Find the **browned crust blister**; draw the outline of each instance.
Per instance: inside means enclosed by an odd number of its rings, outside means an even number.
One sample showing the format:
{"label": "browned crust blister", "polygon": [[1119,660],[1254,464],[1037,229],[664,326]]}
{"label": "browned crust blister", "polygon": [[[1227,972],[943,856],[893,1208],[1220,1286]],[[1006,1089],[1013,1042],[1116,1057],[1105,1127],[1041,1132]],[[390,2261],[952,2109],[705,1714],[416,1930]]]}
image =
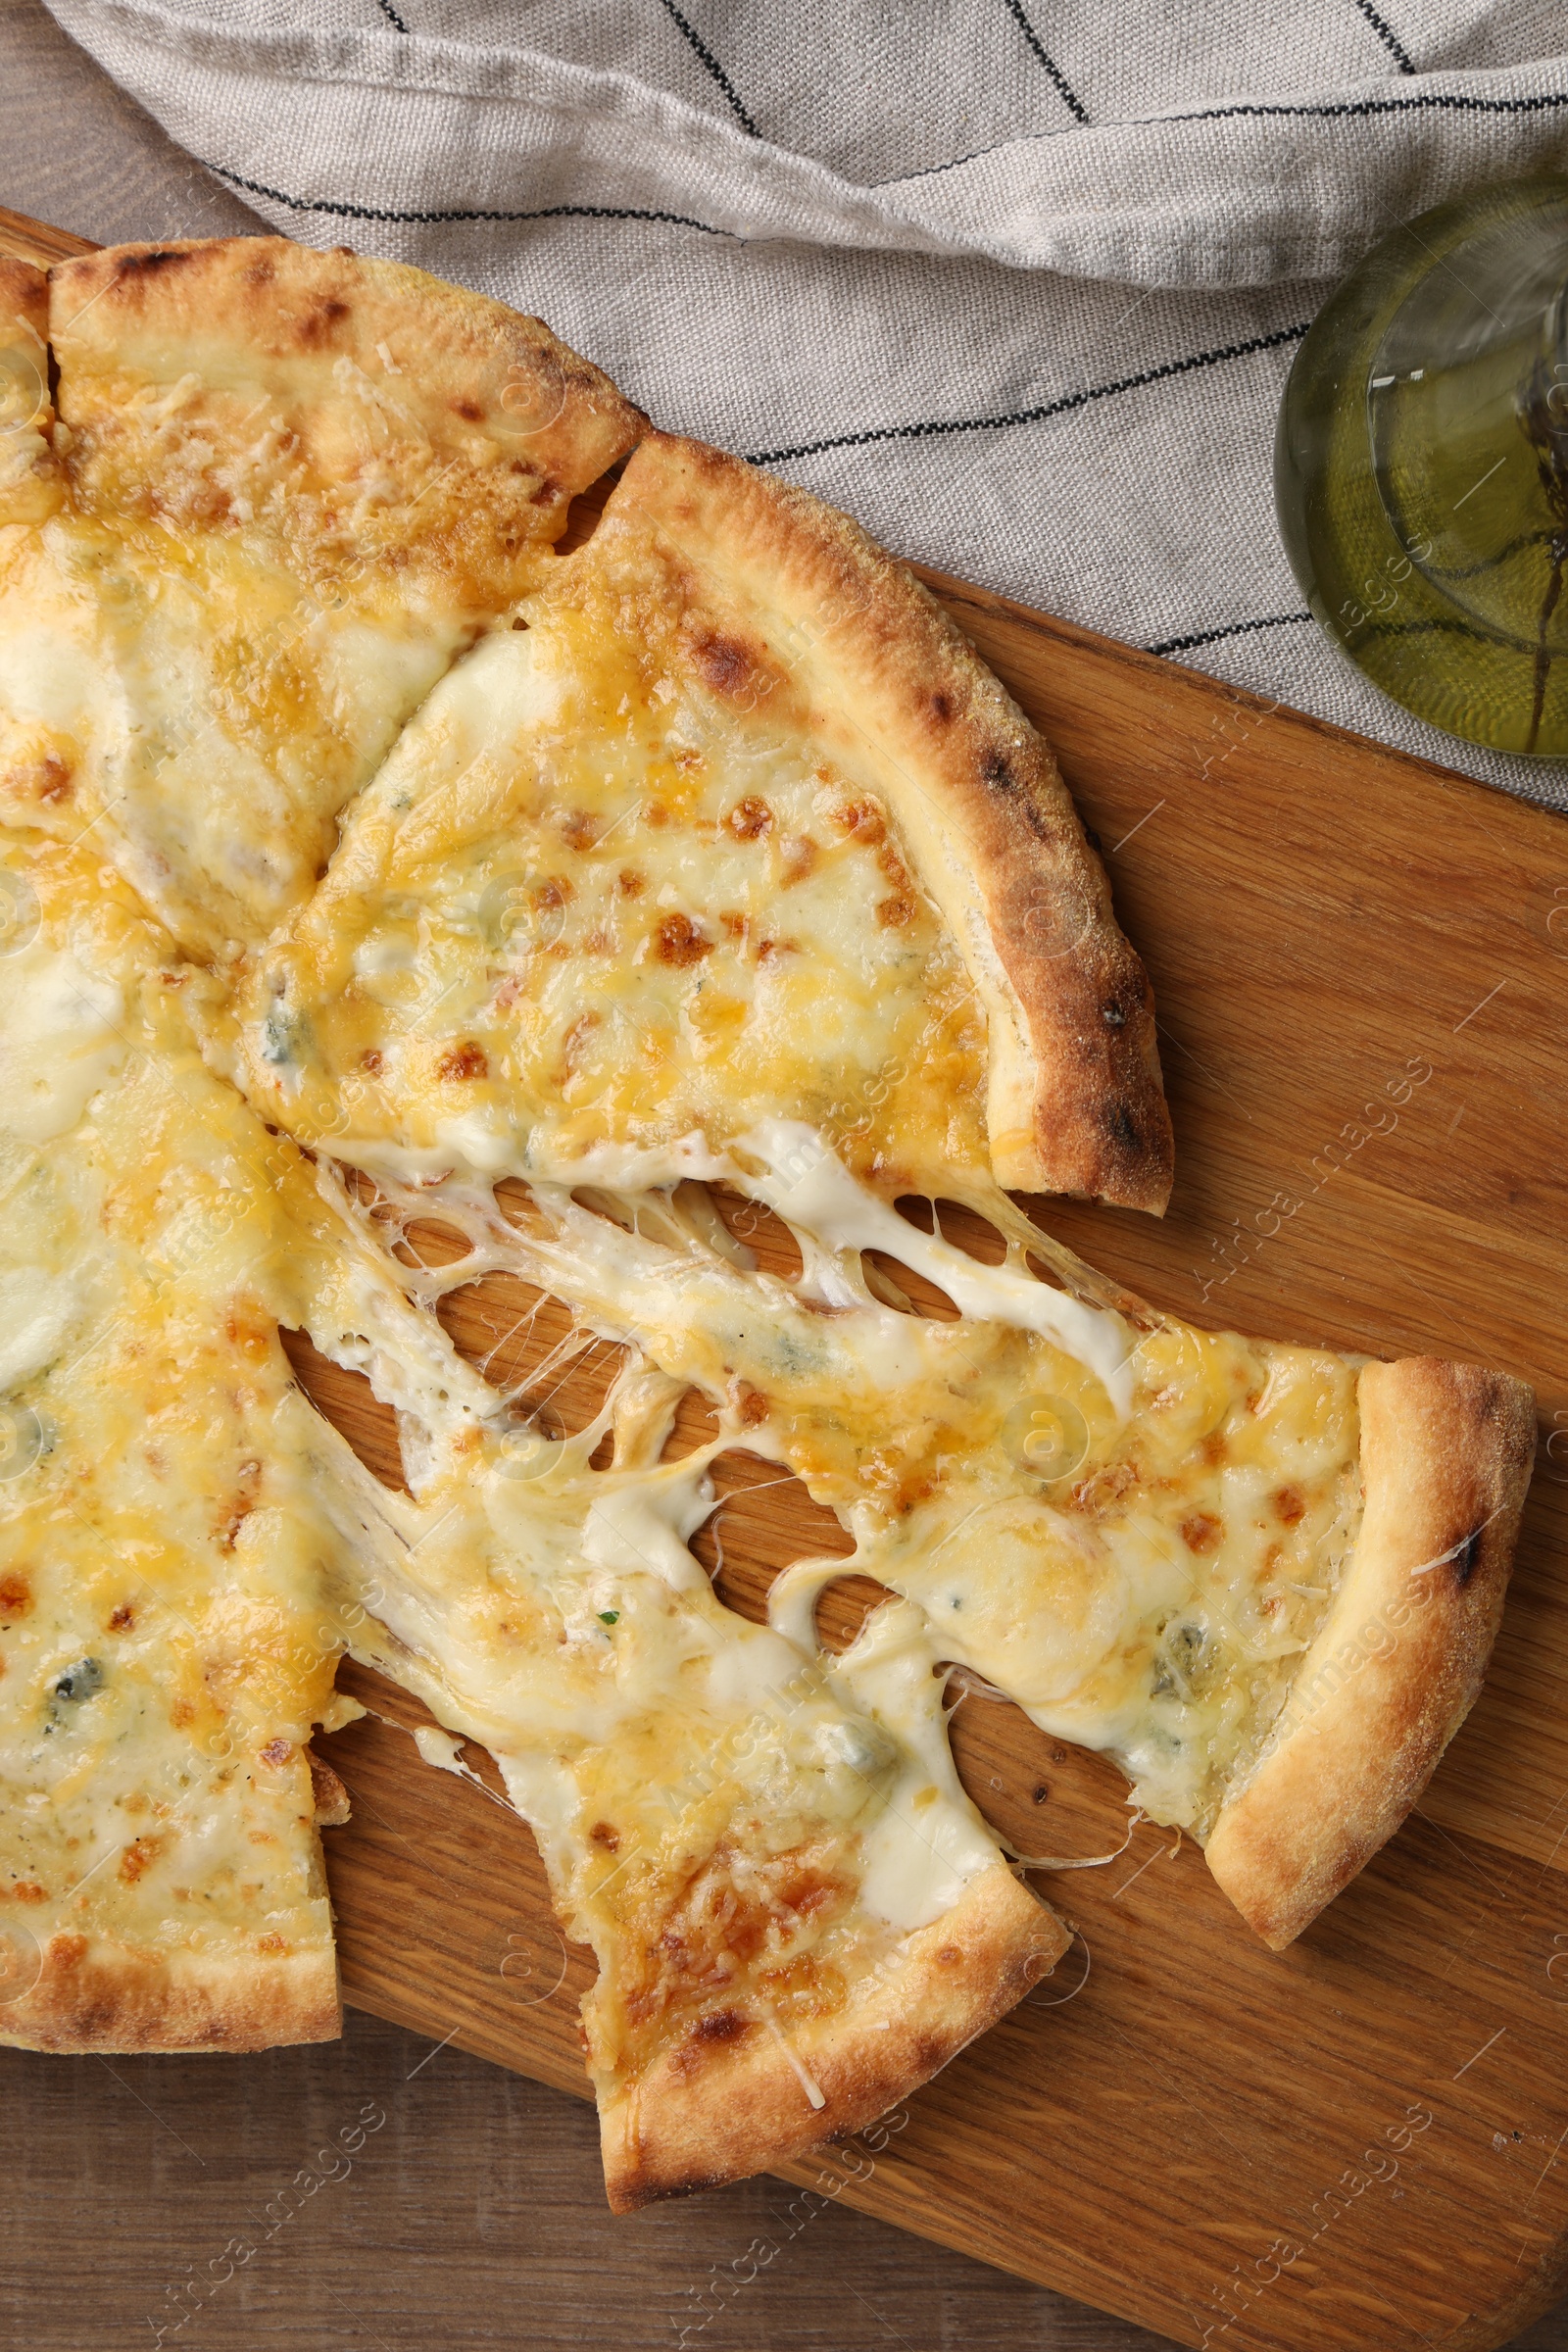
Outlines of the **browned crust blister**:
{"label": "browned crust blister", "polygon": [[847,515],[710,446],[654,432],[637,447],[606,508],[605,526],[653,526],[695,570],[694,596],[727,605],[763,637],[769,657],[793,675],[813,740],[873,763],[920,881],[948,922],[989,1015],[991,1159],[999,1182],[1162,1211],[1170,1191],[1174,1149],[1158,1065],[1152,995],[1142,964],[1115,922],[1106,876],[1090,847],[1050,749],[928,593]]}
{"label": "browned crust blister", "polygon": [[1534,1399],[1527,1385],[1504,1374],[1429,1357],[1364,1365],[1358,1380],[1364,1510],[1357,1544],[1326,1622],[1301,1663],[1284,1712],[1251,1778],[1223,1806],[1206,1849],[1209,1868],[1245,1919],[1276,1950],[1291,1942],[1403,1822],[1479,1693],[1500,1618],[1535,1444]]}
{"label": "browned crust blister", "polygon": [[138,1946],[108,1936],[57,1932],[42,1939],[35,1979],[26,1990],[0,2008],[0,2043],[54,2052],[245,2051],[337,2038],[343,2030],[336,1964],[330,1943],[283,1955],[206,1956]]}
{"label": "browned crust blister", "polygon": [[[849,2010],[824,2023],[791,2028],[788,2043],[754,2023],[740,2039],[662,2052],[641,2080],[626,2087],[608,2082],[601,2089],[602,2149],[609,2201],[616,2212],[749,2175],[869,2126],[1007,2012],[1060,1958],[1071,1938],[1059,1920],[1000,1863],[971,1884],[952,1910],[908,1938],[896,1965],[852,1989]],[[812,2105],[808,2079],[822,2102]]]}

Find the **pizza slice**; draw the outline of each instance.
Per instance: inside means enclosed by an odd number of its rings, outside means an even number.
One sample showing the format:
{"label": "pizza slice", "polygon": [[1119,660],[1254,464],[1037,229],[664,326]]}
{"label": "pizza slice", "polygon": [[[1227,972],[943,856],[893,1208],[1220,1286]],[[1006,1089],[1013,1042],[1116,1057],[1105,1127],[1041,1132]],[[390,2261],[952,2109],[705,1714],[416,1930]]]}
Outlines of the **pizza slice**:
{"label": "pizza slice", "polygon": [[789,1277],[746,1262],[698,1186],[652,1198],[538,1187],[521,1213],[459,1179],[399,1196],[406,1217],[433,1216],[467,1239],[470,1255],[421,1279],[426,1297],[499,1267],[569,1301],[592,1331],[634,1344],[711,1399],[729,1441],[789,1466],[858,1540],[854,1557],[797,1564],[773,1586],[771,1621],[809,1650],[819,1592],[849,1572],[867,1574],[922,1609],[930,1662],[972,1666],[1054,1736],[1111,1754],[1145,1815],[1191,1832],[1243,1917],[1276,1948],[1293,1939],[1402,1821],[1478,1693],[1499,1618],[1535,1442],[1531,1391],[1506,1375],[1422,1357],[1390,1363],[1196,1330],[1112,1293],[998,1193],[967,1227],[994,1264],[902,1215],[850,1174],[812,1131],[776,1124],[739,1141],[745,1193],[788,1226],[800,1270]]}
{"label": "pizza slice", "polygon": [[704,446],[650,433],[628,462],[592,538],[561,563],[442,680],[351,810],[323,884],[252,965],[237,1068],[264,1116],[366,1168],[406,1180],[460,1170],[636,1187],[726,1173],[732,1139],[767,1116],[806,1120],[882,1190],[950,1190],[968,1174],[1162,1209],[1172,1167],[1149,988],[1049,750],[923,590],[842,514]]}
{"label": "pizza slice", "polygon": [[121,880],[87,854],[16,832],[5,838],[0,901],[11,916],[0,970],[0,2039],[55,2049],[240,2049],[336,2034],[340,2011],[318,1821],[341,1817],[341,1789],[307,1751],[313,1723],[333,1720],[332,1681],[343,1636],[323,1606],[318,1566],[331,1530],[316,1506],[299,1443],[291,1376],[275,1333],[300,1257],[300,1210],[315,1199],[309,1166],[202,1065],[184,1007],[202,976],[180,963]]}
{"label": "pizza slice", "polygon": [[[483,1742],[540,1842],[562,1927],[596,1952],[600,1977],[582,2007],[588,2062],[599,2102],[607,2189],[615,2210],[761,2170],[876,2119],[1015,2003],[1068,1947],[1067,1932],[1019,1881],[957,1782],[920,1613],[906,1603],[880,1610],[843,1658],[820,1658],[722,1606],[686,1541],[714,1505],[709,1467],[723,1439],[672,1462],[662,1459],[683,1385],[631,1359],[598,1418],[572,1437],[550,1442],[500,1417],[498,1398],[453,1419],[463,1366],[428,1370],[423,1393],[446,1391],[417,1446],[415,1500],[388,1494],[336,1450],[336,1599],[356,1655],[423,1699],[447,1731]],[[591,1466],[604,1439],[613,1436],[613,1462]]]}
{"label": "pizza slice", "polygon": [[40,271],[9,262],[0,280],[0,356],[17,415],[0,485],[0,819],[74,840],[92,823],[101,844],[183,946],[209,958],[262,938],[312,890],[333,843],[335,814],[374,770],[409,715],[454,658],[547,569],[573,497],[629,449],[643,421],[606,379],[533,320],[402,266],[259,238],[115,248]]}
{"label": "pizza slice", "polygon": [[[187,1005],[212,981],[178,957],[111,868],[36,836],[11,835],[0,889],[19,918],[0,975],[4,1021],[0,1567],[0,2039],[47,2049],[246,2049],[335,2034],[340,2011],[318,1825],[344,1816],[340,1786],[308,1752],[313,1726],[348,1718],[331,1683],[347,1644],[492,1748],[546,1851],[563,1922],[600,1954],[602,1976],[585,2017],[616,2206],[746,2173],[875,2118],[1014,2002],[1066,1947],[1062,1927],[1019,1883],[957,1784],[924,1647],[887,1619],[844,1662],[821,1661],[721,1607],[684,1540],[712,1506],[710,1455],[661,1461],[679,1383],[632,1368],[600,1422],[568,1444],[542,1449],[404,1292],[407,1276],[199,1057]],[[411,1494],[381,1491],[293,1386],[278,1322],[298,1325],[398,1410]],[[601,1436],[613,1435],[613,1465],[589,1468]]]}

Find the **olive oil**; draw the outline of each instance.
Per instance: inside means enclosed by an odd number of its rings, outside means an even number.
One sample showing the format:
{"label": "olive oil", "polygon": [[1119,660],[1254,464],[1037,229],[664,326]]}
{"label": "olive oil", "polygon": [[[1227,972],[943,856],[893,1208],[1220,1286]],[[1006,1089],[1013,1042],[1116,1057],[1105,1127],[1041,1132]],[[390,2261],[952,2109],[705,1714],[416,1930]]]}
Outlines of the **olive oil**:
{"label": "olive oil", "polygon": [[1315,616],[1372,681],[1409,710],[1453,735],[1504,752],[1564,758],[1568,745],[1568,179],[1542,179],[1494,189],[1430,211],[1384,239],[1335,293],[1304,339],[1286,388],[1276,442],[1276,495],[1286,549]]}

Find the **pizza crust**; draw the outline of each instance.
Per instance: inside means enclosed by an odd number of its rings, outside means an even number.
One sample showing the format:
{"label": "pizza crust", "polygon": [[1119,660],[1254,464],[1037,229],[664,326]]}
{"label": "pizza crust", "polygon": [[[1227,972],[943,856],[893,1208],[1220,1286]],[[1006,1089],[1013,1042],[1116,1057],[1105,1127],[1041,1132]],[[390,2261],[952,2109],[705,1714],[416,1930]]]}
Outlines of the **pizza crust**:
{"label": "pizza crust", "polygon": [[630,449],[647,422],[603,372],[560,343],[542,321],[405,265],[303,247],[280,237],[112,246],[50,270],[50,339],[61,372],[61,414],[74,435],[68,464],[90,503],[193,529],[275,522],[301,562],[324,541],[351,569],[363,566],[368,550],[390,554],[400,570],[429,568],[493,613],[522,591],[528,555],[561,536],[570,501]]}
{"label": "pizza crust", "polygon": [[[739,2179],[863,2129],[930,2078],[1011,2008],[1060,1959],[1071,1939],[1059,1919],[999,1863],[973,1882],[953,1909],[908,1938],[899,1969],[870,1977],[852,1990],[849,2010],[835,2019],[790,2029],[788,2046],[753,2022],[730,2039],[692,2037],[628,2087],[601,2086],[602,2148],[609,2203],[619,2214],[664,2197]],[[814,2107],[791,2054],[820,2092],[822,2104]]]}
{"label": "pizza crust", "polygon": [[605,509],[605,529],[622,520],[653,526],[694,571],[692,605],[716,604],[762,640],[760,659],[744,640],[700,648],[695,665],[710,689],[728,688],[746,705],[772,663],[789,670],[808,711],[813,738],[854,771],[874,776],[925,889],[951,929],[988,1016],[988,1117],[993,1171],[1000,1183],[1163,1211],[1172,1183],[1173,1142],[1158,1066],[1152,994],[1142,964],[1114,920],[1109,890],[1049,748],[927,592],[853,521],[801,491],[706,445],[655,432],[638,446]]}
{"label": "pizza crust", "polygon": [[0,254],[0,524],[42,521],[62,504],[63,490],[50,439],[54,418],[49,387],[48,282],[46,272],[26,263]]}
{"label": "pizza crust", "polygon": [[318,1946],[279,1955],[216,1956],[146,1948],[114,1937],[57,1931],[42,1942],[40,1973],[28,1990],[0,2008],[0,2044],[74,2053],[247,2051],[337,2038],[343,2028],[335,1955],[327,1935]]}
{"label": "pizza crust", "polygon": [[1478,1367],[1420,1357],[1364,1365],[1358,1378],[1364,1514],[1355,1550],[1325,1622],[1301,1664],[1284,1713],[1249,1781],[1223,1805],[1205,1850],[1210,1870],[1250,1925],[1276,1950],[1291,1942],[1402,1823],[1479,1692],[1500,1617],[1535,1444],[1534,1394],[1519,1380]]}

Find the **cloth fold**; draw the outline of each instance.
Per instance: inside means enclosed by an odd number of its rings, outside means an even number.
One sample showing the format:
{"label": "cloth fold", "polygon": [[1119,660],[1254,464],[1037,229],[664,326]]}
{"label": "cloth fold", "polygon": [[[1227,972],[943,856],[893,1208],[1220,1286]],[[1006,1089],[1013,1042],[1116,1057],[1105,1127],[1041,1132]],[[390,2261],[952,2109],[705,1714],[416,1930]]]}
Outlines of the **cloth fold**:
{"label": "cloth fold", "polygon": [[195,157],[286,234],[414,262],[541,315],[663,423],[739,449],[848,509],[891,547],[1535,798],[1568,808],[1568,765],[1507,760],[1453,742],[1386,702],[1315,629],[1286,563],[1272,514],[1271,444],[1280,392],[1299,338],[1336,278],[1398,220],[1495,178],[1568,170],[1568,44],[1558,0],[910,0],[898,10],[860,0],[48,0],[61,24]]}

